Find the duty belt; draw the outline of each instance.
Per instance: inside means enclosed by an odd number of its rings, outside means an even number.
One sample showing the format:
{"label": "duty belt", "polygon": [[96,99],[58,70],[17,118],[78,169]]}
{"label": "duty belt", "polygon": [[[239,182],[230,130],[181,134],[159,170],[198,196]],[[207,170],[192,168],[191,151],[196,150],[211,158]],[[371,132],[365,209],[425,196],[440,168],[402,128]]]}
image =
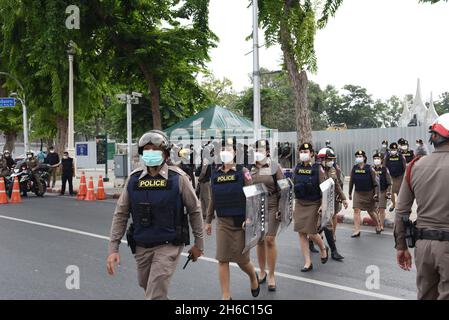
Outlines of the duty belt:
{"label": "duty belt", "polygon": [[416,236],[417,240],[432,240],[445,241],[449,241],[449,232],[445,231],[435,230],[417,229],[417,234]]}
{"label": "duty belt", "polygon": [[136,246],[146,248],[152,248],[163,245],[169,244],[173,244],[172,242],[168,241],[153,243],[149,244],[147,243],[137,242],[136,240]]}

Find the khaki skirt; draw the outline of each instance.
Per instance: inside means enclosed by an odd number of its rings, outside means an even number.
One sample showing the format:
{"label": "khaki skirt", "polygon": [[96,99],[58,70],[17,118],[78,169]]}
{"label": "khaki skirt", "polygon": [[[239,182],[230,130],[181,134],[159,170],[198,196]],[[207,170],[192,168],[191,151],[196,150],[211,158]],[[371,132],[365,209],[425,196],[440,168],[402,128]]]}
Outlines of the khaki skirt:
{"label": "khaki skirt", "polygon": [[280,221],[276,219],[276,214],[278,211],[279,206],[278,205],[278,200],[277,195],[273,195],[275,196],[270,196],[268,199],[268,226],[266,236],[276,237],[280,224]]}
{"label": "khaki skirt", "polygon": [[216,246],[216,259],[220,262],[232,262],[245,264],[250,261],[249,251],[245,254],[241,254],[245,246],[245,232],[242,227],[243,219],[239,226],[236,225],[233,217],[217,217]]}
{"label": "khaki skirt", "polygon": [[374,189],[373,191],[361,192],[356,191],[354,192],[353,203],[353,208],[355,209],[359,209],[363,211],[374,211],[376,206],[376,204],[374,198]]}
{"label": "khaki skirt", "polygon": [[379,196],[378,208],[382,209],[386,209],[387,207],[387,198],[386,191],[381,191],[380,195]]}
{"label": "khaki skirt", "polygon": [[321,200],[315,201],[310,201],[297,199],[295,200],[294,223],[294,231],[296,232],[310,234],[317,234],[318,230],[319,213],[318,212],[321,205]]}
{"label": "khaki skirt", "polygon": [[402,176],[396,177],[391,177],[392,179],[392,193],[395,194],[399,194],[399,192],[404,176],[403,174]]}

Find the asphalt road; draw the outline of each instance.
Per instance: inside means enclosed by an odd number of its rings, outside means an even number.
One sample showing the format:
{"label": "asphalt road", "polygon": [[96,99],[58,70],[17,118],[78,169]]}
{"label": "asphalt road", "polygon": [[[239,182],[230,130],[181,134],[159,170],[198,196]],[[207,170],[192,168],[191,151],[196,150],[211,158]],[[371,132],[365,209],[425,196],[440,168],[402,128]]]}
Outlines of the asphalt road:
{"label": "asphalt road", "polygon": [[[29,197],[21,204],[0,205],[0,299],[143,299],[143,290],[138,287],[134,259],[126,243],[121,246],[121,265],[115,278],[106,273],[107,240],[116,200],[106,200],[102,202],[80,202],[73,198],[48,195],[44,198]],[[352,230],[350,225],[339,225],[337,233],[337,245],[341,254],[345,256],[344,262],[329,261],[324,266],[319,262],[319,254],[313,254],[314,271],[307,273],[300,272],[303,262],[297,234],[290,228],[278,237],[277,291],[273,293],[267,291],[266,284],[262,286],[259,300],[284,299],[343,299],[347,300],[382,299],[416,299],[415,268],[410,272],[403,271],[396,265],[394,243],[391,231],[377,236],[371,227],[363,230],[361,238],[351,239]],[[171,299],[205,300],[220,299],[217,264],[215,260],[215,239],[213,235],[206,238],[205,257],[196,263],[190,263],[186,270],[181,270],[187,255],[182,256],[170,288],[169,295]],[[231,292],[233,299],[252,299],[248,277],[234,265],[231,269]],[[77,266],[80,276],[79,289],[67,289],[66,281],[73,271],[66,272],[68,266]],[[379,289],[366,284],[375,275],[379,273]],[[252,260],[257,266],[255,253],[253,249]]]}

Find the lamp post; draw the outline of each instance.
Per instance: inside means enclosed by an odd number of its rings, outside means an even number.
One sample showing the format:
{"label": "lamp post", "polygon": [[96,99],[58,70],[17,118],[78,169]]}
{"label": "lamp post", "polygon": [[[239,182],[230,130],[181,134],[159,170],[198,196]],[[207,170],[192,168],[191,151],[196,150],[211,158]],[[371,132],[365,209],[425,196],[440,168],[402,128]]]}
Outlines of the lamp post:
{"label": "lamp post", "polygon": [[68,132],[67,151],[70,157],[74,160],[75,171],[76,173],[76,161],[75,157],[74,138],[74,103],[73,80],[73,64],[74,56],[76,52],[75,50],[74,43],[70,40],[67,51],[69,63],[69,99],[68,122]]}
{"label": "lamp post", "polygon": [[255,140],[261,139],[260,138],[261,117],[260,110],[260,78],[259,55],[258,28],[258,0],[253,0],[253,107],[254,129],[254,136]]}

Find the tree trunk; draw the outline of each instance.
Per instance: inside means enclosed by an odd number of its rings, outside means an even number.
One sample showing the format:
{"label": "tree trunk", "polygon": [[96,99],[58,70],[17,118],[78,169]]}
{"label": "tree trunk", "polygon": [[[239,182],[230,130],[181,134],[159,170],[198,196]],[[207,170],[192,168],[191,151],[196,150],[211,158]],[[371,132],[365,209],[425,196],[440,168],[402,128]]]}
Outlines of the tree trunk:
{"label": "tree trunk", "polygon": [[67,146],[68,132],[68,118],[65,116],[58,115],[56,118],[57,134],[55,147],[55,151],[59,154],[62,154],[65,150]]}
{"label": "tree trunk", "polygon": [[294,94],[294,102],[296,115],[295,115],[297,130],[297,145],[307,142],[312,142],[312,132],[308,106],[307,92],[308,90],[308,80],[306,70],[299,70],[295,57],[295,53],[291,44],[292,40],[291,36],[285,24],[281,22],[280,31],[280,38],[282,53],[283,51],[284,60],[288,73],[290,82],[293,88]]}
{"label": "tree trunk", "polygon": [[141,71],[142,71],[147,81],[149,91],[151,98],[152,115],[153,121],[153,129],[162,130],[161,118],[160,107],[160,89],[157,84],[152,73],[148,69],[146,65],[140,64]]}
{"label": "tree trunk", "polygon": [[15,144],[17,137],[17,133],[15,132],[6,132],[4,133],[5,139],[5,144],[3,150],[3,151],[7,150],[13,153],[13,152],[15,148]]}

